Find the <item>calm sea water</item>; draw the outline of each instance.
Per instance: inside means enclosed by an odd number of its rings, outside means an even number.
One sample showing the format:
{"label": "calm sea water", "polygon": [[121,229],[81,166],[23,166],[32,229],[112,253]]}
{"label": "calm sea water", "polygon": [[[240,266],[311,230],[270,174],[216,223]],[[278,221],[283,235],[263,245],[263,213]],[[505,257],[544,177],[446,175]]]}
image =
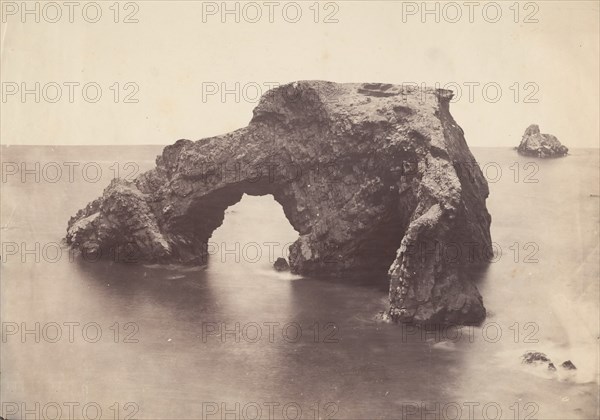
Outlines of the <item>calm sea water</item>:
{"label": "calm sea water", "polygon": [[[483,327],[423,332],[377,321],[375,315],[386,307],[387,286],[368,279],[351,282],[302,277],[273,271],[272,261],[297,235],[272,197],[248,197],[228,209],[223,225],[212,234],[213,255],[204,269],[72,260],[66,248],[59,248],[69,217],[101,193],[118,168],[121,177],[151,168],[162,147],[2,147],[2,255],[1,311],[2,325],[0,397],[4,417],[22,418],[25,408],[47,418],[70,418],[121,417],[156,419],[226,418],[295,418],[300,410],[302,418],[423,418],[492,418],[585,419],[598,418],[599,246],[599,150],[574,150],[568,158],[543,161],[520,156],[506,148],[473,148],[473,152],[487,174],[491,192],[487,206],[492,216],[492,238],[503,254],[482,274],[478,285],[490,313]],[[519,356],[529,349],[545,352],[557,366],[569,358],[578,368],[571,372],[521,365]],[[21,174],[10,174],[23,161],[32,169],[40,162],[39,183],[30,173],[22,183]],[[102,177],[95,183],[96,163],[102,166]]]}

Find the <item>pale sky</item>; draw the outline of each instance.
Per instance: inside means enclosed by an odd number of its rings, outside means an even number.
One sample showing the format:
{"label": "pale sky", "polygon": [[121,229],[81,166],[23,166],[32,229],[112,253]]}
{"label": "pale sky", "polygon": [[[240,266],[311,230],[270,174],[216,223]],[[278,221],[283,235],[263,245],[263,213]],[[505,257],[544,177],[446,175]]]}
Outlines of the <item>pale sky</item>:
{"label": "pale sky", "polygon": [[[23,24],[19,2],[2,2],[2,144],[59,145],[96,144],[169,144],[180,138],[196,139],[220,134],[245,126],[251,119],[257,85],[265,91],[270,84],[312,79],[346,82],[426,83],[430,85],[456,83],[461,87],[462,98],[450,106],[452,114],[465,131],[467,142],[473,146],[517,146],[527,125],[537,122],[543,132],[556,135],[567,147],[599,147],[599,2],[549,1],[519,3],[519,16],[515,16],[514,1],[500,2],[502,15],[496,23],[485,21],[481,5],[474,9],[472,24],[464,1],[452,3],[460,8],[441,10],[441,22],[435,23],[435,15],[428,15],[424,24],[419,10],[409,16],[412,7],[420,8],[423,2],[365,1],[322,2],[316,24],[313,2],[300,2],[302,15],[297,23],[286,22],[281,8],[291,2],[280,1],[274,10],[273,23],[269,23],[268,8],[264,2],[256,2],[263,14],[258,23],[248,22],[255,17],[255,9],[247,8],[237,24],[233,14],[222,24],[220,10],[213,15],[202,14],[221,7],[221,2],[179,1],[143,1],[122,3],[117,24],[111,2],[101,2],[102,16],[97,24],[84,21],[81,8],[75,10],[70,24],[67,6],[58,1],[63,16],[52,24],[56,10],[41,11],[39,24],[31,14]],[[27,94],[24,104],[19,93],[11,94],[15,86],[33,88],[36,81],[49,99],[55,98],[57,83],[63,95],[56,103]],[[250,96],[236,104],[233,93],[222,100],[219,94],[203,97],[208,85],[236,89]],[[81,87],[87,83],[98,83],[103,95],[97,103],[85,102]],[[492,100],[499,85],[502,95],[496,103],[487,102],[481,89],[487,83]],[[140,90],[132,96],[138,103],[123,103],[125,95],[134,90],[133,82]],[[121,23],[130,12],[139,23]],[[469,84],[475,84],[473,102],[468,101]],[[458,9],[463,13],[456,24],[443,19],[454,19]],[[322,22],[331,12],[338,23]],[[295,8],[287,9],[287,19],[293,21]],[[74,103],[69,103],[69,82],[74,92]],[[487,19],[494,20],[494,10],[488,10]],[[86,16],[93,20],[95,10],[88,10]],[[524,23],[527,16],[539,22]],[[115,104],[114,91],[121,92]],[[95,96],[93,84],[88,97]],[[538,103],[524,103],[527,97]]]}

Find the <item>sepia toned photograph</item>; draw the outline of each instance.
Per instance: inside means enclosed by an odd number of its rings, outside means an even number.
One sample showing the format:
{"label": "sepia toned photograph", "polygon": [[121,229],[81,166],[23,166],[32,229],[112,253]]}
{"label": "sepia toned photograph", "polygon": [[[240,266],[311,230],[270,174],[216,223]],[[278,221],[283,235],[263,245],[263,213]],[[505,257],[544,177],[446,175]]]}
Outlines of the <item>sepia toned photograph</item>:
{"label": "sepia toned photograph", "polygon": [[357,419],[428,420],[594,420],[600,419],[600,5],[597,0],[488,1],[316,0],[278,1],[126,0],[68,1],[0,1],[0,333],[0,420],[284,420]]}

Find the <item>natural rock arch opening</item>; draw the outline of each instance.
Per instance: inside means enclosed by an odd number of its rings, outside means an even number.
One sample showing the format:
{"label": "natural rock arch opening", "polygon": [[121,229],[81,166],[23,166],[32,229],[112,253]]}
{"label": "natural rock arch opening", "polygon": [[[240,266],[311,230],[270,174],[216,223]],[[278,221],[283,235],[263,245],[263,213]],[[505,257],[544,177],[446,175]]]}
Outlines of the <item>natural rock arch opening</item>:
{"label": "natural rock arch opening", "polygon": [[212,234],[208,242],[208,264],[220,263],[229,264],[233,262],[247,266],[248,264],[257,265],[261,269],[273,269],[273,265],[277,258],[289,259],[289,246],[298,239],[299,234],[293,227],[285,215],[282,206],[269,194],[260,196],[244,194],[240,201],[230,206],[226,209],[223,222]]}
{"label": "natural rock arch opening", "polygon": [[[195,141],[181,140],[163,150],[154,169],[141,175],[134,181],[114,180],[101,197],[80,211],[69,222],[67,240],[73,247],[93,252],[134,243],[144,261],[198,263],[214,230],[222,224],[226,209],[240,200],[243,194],[256,195],[272,194],[299,235],[290,252],[290,266],[295,273],[340,276],[363,274],[389,276],[390,317],[403,322],[473,324],[484,320],[485,312],[480,294],[460,266],[476,251],[480,254],[491,247],[490,216],[485,206],[488,186],[465,142],[464,133],[449,113],[450,91],[429,88],[418,90],[378,83],[344,84],[314,82],[297,82],[271,90],[262,97],[248,126],[227,134]],[[428,252],[441,244],[458,250],[458,262]],[[467,174],[459,168],[465,165],[474,169]]]}
{"label": "natural rock arch opening", "polygon": [[[349,215],[340,214],[338,203],[332,203],[327,200],[332,193],[344,189],[349,202],[355,198],[356,188],[360,188],[359,182],[350,182],[345,185],[338,185],[338,174],[350,171],[348,164],[335,162],[317,168],[313,167],[300,169],[305,173],[300,179],[297,172],[290,178],[289,168],[276,168],[268,163],[247,169],[253,174],[207,193],[191,194],[177,206],[179,215],[170,218],[171,240],[177,240],[176,255],[168,255],[186,263],[204,263],[211,252],[209,241],[215,230],[222,226],[227,209],[239,203],[244,195],[255,197],[269,195],[280,205],[287,220],[299,236],[290,247],[289,260],[292,272],[325,277],[368,278],[375,282],[385,279],[406,231],[417,202],[414,192],[409,188],[398,196],[385,193],[396,188],[392,178],[379,180],[378,185],[368,186],[372,207],[362,209],[354,205]],[[209,190],[216,183],[227,182],[228,161],[206,167],[201,177],[195,180],[197,185],[205,184]],[[315,190],[316,197],[305,196],[311,189]],[[318,197],[325,189],[328,197]]]}

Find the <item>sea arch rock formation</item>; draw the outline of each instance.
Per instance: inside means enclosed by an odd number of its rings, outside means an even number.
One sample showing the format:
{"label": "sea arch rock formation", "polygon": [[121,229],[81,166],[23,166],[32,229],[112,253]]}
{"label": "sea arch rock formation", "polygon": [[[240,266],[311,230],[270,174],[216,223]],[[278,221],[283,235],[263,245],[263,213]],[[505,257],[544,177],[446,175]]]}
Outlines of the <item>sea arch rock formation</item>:
{"label": "sea arch rock formation", "polygon": [[468,277],[468,265],[482,261],[491,245],[489,228],[491,219],[485,205],[489,188],[465,141],[462,130],[449,113],[450,91],[430,88],[417,90],[397,85],[376,84],[341,84],[319,81],[301,81],[282,86],[267,92],[261,99],[248,126],[224,135],[194,141],[180,140],[164,149],[156,161],[156,168],[138,176],[134,181],[113,180],[101,196],[76,214],[68,223],[67,243],[83,252],[96,254],[133,246],[140,260],[162,263],[204,263],[211,234],[223,221],[226,208],[240,200],[243,194],[258,195],[272,194],[281,205],[292,226],[299,232],[299,239],[290,247],[290,267],[294,273],[336,276],[390,276],[390,317],[401,322],[474,324],[484,320],[485,312],[480,294]]}

